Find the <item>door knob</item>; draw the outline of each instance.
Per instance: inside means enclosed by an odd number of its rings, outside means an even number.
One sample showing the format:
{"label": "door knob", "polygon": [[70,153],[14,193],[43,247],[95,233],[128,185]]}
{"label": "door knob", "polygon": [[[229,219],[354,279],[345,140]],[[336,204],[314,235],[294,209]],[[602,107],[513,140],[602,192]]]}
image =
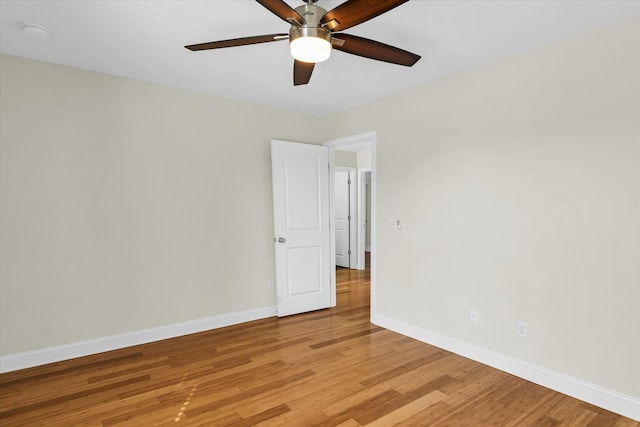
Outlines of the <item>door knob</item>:
{"label": "door knob", "polygon": [[279,243],[285,243],[286,241],[286,239],[282,237],[279,237],[278,240]]}

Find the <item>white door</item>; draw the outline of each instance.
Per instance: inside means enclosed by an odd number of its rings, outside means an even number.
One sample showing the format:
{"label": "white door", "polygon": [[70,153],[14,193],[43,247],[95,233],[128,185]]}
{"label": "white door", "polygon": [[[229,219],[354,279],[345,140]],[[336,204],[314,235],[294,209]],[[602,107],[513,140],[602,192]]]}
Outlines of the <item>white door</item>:
{"label": "white door", "polygon": [[285,316],[329,307],[332,301],[330,245],[329,184],[328,147],[273,140],[271,144],[274,217],[277,307],[278,316]]}
{"label": "white door", "polygon": [[350,252],[350,226],[349,195],[350,175],[348,171],[335,172],[334,189],[334,217],[336,266],[345,267],[350,268],[349,256]]}

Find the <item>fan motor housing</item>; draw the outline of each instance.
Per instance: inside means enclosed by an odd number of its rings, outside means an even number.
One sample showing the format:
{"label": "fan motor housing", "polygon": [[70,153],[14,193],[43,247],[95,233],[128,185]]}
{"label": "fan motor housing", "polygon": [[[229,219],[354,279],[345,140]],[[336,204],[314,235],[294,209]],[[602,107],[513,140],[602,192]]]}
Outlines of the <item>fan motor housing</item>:
{"label": "fan motor housing", "polygon": [[320,21],[325,14],[326,14],[326,10],[318,6],[311,4],[306,4],[295,8],[295,11],[299,13],[303,17],[305,21],[302,26],[305,27],[319,27]]}
{"label": "fan motor housing", "polygon": [[323,39],[330,43],[331,43],[331,32],[325,29],[320,26],[320,21],[326,13],[326,10],[318,6],[311,4],[305,4],[294,9],[305,19],[305,21],[302,26],[292,25],[289,33],[290,35],[290,42],[300,37],[315,37]]}
{"label": "fan motor housing", "polygon": [[330,43],[331,43],[331,33],[323,28],[313,27],[292,27],[290,31],[290,41],[294,40],[301,37],[314,37],[323,39]]}

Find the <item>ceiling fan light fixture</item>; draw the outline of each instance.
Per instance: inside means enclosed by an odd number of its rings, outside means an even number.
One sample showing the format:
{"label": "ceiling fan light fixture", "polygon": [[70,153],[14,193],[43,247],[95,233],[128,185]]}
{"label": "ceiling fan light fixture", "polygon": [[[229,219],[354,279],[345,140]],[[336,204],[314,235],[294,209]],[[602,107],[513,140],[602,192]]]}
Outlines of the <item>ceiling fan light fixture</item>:
{"label": "ceiling fan light fixture", "polygon": [[352,55],[404,66],[412,66],[419,60],[420,56],[396,47],[365,38],[343,33],[342,31],[370,20],[399,6],[409,0],[348,0],[328,11],[314,4],[317,0],[301,0],[305,4],[294,8],[289,5],[294,0],[255,0],[276,16],[291,25],[288,34],[276,33],[195,44],[184,46],[191,51],[197,51],[250,45],[288,39],[290,43],[290,53],[295,59],[293,66],[293,86],[308,85],[316,63],[329,59],[333,48]]}
{"label": "ceiling fan light fixture", "polygon": [[321,28],[298,27],[290,30],[290,48],[292,57],[299,61],[310,63],[316,63],[325,61],[329,58],[332,50],[331,39],[331,33]]}

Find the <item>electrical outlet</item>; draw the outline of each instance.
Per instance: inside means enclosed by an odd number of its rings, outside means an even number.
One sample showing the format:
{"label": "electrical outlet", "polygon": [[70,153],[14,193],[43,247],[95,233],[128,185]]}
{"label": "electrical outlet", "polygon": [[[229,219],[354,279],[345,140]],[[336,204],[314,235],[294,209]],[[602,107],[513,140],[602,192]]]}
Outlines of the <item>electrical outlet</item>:
{"label": "electrical outlet", "polygon": [[469,311],[469,319],[471,322],[478,323],[479,321],[479,314],[478,309],[472,308]]}
{"label": "electrical outlet", "polygon": [[518,322],[517,333],[519,336],[523,336],[523,337],[527,336],[528,328],[528,323],[520,320]]}
{"label": "electrical outlet", "polygon": [[273,290],[274,288],[274,282],[273,280],[269,280],[267,283],[267,289],[269,290]]}
{"label": "electrical outlet", "polygon": [[399,217],[389,217],[387,220],[387,228],[400,230],[403,228],[404,222],[403,218]]}
{"label": "electrical outlet", "polygon": [[404,225],[404,219],[403,219],[399,217],[392,217],[394,218],[389,217],[388,219],[387,217],[387,228],[389,228],[397,230],[401,230]]}

